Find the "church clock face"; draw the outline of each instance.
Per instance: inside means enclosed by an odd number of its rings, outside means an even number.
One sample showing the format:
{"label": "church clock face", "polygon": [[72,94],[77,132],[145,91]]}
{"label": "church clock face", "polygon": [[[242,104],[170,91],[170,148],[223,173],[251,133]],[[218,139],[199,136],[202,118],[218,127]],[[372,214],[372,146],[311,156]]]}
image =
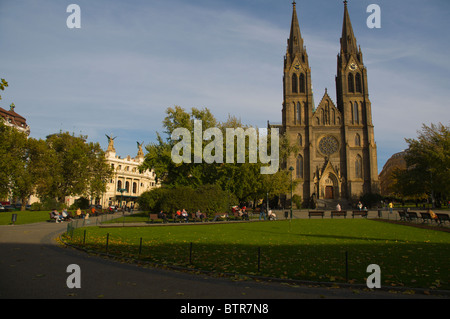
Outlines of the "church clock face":
{"label": "church clock face", "polygon": [[324,136],[319,142],[319,151],[328,156],[338,151],[339,145],[339,144],[336,138],[332,136]]}
{"label": "church clock face", "polygon": [[296,63],[294,66],[294,68],[297,72],[300,68],[300,67],[299,63]]}
{"label": "church clock face", "polygon": [[357,69],[357,65],[355,63],[351,63],[349,67],[350,70],[355,71]]}

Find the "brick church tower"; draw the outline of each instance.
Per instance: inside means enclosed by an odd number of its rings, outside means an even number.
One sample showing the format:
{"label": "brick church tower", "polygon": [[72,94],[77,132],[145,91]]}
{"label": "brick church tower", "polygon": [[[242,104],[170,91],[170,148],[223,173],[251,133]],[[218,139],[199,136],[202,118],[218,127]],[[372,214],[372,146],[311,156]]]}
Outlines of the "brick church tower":
{"label": "brick church tower", "polygon": [[378,179],[377,155],[368,89],[367,74],[361,50],[358,46],[351,23],[346,1],[344,1],[344,17],[342,29],[341,46],[337,61],[336,92],[336,104],[331,98],[326,90],[317,107],[314,104],[308,55],[301,35],[295,0],[294,2],[291,26],[284,63],[282,121],[281,132],[287,135],[291,144],[297,144],[298,152],[291,155],[281,167],[285,169],[291,168],[294,180],[298,183],[293,193],[300,195],[305,202],[313,200],[318,204],[334,206],[338,201],[342,206],[366,193],[379,193]]}

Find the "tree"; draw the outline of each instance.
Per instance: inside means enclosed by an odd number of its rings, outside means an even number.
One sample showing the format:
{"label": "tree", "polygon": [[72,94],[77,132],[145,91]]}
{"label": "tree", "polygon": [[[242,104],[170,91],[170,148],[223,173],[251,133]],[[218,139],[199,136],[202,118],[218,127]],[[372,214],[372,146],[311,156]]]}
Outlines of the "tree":
{"label": "tree", "polygon": [[[274,174],[261,174],[260,170],[262,165],[259,161],[255,163],[250,161],[250,148],[249,137],[246,137],[245,158],[244,162],[238,160],[237,143],[234,143],[234,157],[232,162],[226,159],[226,143],[227,129],[235,129],[239,128],[245,131],[253,128],[244,124],[237,118],[229,115],[228,119],[224,122],[219,122],[207,108],[201,109],[192,108],[190,114],[178,106],[166,110],[167,115],[162,123],[168,137],[164,140],[158,133],[157,142],[146,146],[147,152],[144,164],[140,168],[141,170],[148,169],[154,169],[157,177],[167,188],[185,186],[197,188],[203,185],[212,184],[220,186],[222,190],[231,192],[241,201],[254,200],[265,197],[269,191],[271,198],[285,192],[290,186],[290,176],[284,172],[278,172]],[[220,130],[222,138],[222,145],[223,157],[219,163],[206,163],[203,157],[201,163],[195,162],[195,155],[189,154],[192,163],[175,163],[172,159],[172,148],[181,141],[171,139],[173,131],[179,128],[185,128],[188,132],[195,133],[195,120],[202,122],[202,133],[211,128]],[[287,158],[291,148],[286,137],[282,136],[279,140],[284,149],[280,150],[281,159]],[[202,139],[201,145],[196,145],[195,137],[190,140],[192,153],[200,147],[203,151],[212,141]],[[212,155],[217,156],[215,149]],[[268,142],[272,141],[269,134]],[[257,152],[257,148],[251,150]],[[257,135],[258,130],[254,129]],[[213,137],[215,142],[217,137]]]}
{"label": "tree", "polygon": [[67,196],[90,196],[95,197],[106,191],[106,185],[107,181],[112,175],[112,169],[107,165],[105,156],[103,151],[98,143],[86,142],[87,136],[81,136],[77,137],[67,132],[64,133],[54,134],[47,137],[46,143],[50,153],[49,164],[49,169],[51,169],[51,177],[37,189],[41,197],[55,198],[62,204]]}
{"label": "tree", "polygon": [[[2,90],[2,92],[5,88],[6,87],[10,86],[9,85],[8,83],[5,79],[1,78],[3,79],[0,79],[0,90]],[[1,97],[0,95],[0,99],[1,101]]]}
{"label": "tree", "polygon": [[431,124],[431,126],[423,125],[422,130],[418,135],[418,139],[405,139],[409,146],[405,155],[405,159],[407,167],[405,170],[397,171],[395,176],[397,180],[396,189],[404,196],[427,194],[433,199],[445,199],[449,197],[450,193],[450,127],[439,124],[437,125]]}
{"label": "tree", "polygon": [[14,128],[0,124],[0,181],[0,195],[4,196],[11,195],[15,198],[23,200],[21,209],[25,210],[27,201],[32,194],[34,194],[39,184],[43,184],[46,179],[47,173],[51,174],[47,168],[48,160],[48,153],[45,141],[28,138],[26,134],[19,131]]}

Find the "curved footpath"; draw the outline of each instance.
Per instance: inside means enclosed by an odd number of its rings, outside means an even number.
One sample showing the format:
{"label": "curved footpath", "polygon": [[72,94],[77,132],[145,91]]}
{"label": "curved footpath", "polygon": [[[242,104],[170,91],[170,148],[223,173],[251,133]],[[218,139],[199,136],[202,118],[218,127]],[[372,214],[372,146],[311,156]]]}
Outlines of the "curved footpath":
{"label": "curved footpath", "polygon": [[[429,298],[448,298],[448,296],[435,296],[418,293],[414,294],[393,293],[382,290],[370,291],[352,288],[316,287],[265,282],[247,281],[235,281],[225,278],[218,278],[186,272],[144,267],[133,264],[118,262],[59,245],[56,240],[66,229],[67,223],[60,224],[44,222],[33,224],[0,226],[0,299],[7,299],[95,299],[100,298],[119,299],[224,299],[228,300],[243,299],[315,299],[323,298],[368,299]],[[81,270],[81,288],[68,288],[66,282],[69,275],[66,268],[72,264],[78,265]]]}

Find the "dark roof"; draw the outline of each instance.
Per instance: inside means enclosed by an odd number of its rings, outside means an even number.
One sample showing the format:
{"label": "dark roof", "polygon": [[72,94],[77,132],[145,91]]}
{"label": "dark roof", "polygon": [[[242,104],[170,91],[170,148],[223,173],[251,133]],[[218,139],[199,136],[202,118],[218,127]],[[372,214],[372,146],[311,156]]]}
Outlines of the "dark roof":
{"label": "dark roof", "polygon": [[26,119],[22,116],[15,112],[13,107],[8,111],[0,107],[0,116],[4,118],[4,119],[8,121],[12,124],[17,125],[15,126],[26,128],[27,126]]}

